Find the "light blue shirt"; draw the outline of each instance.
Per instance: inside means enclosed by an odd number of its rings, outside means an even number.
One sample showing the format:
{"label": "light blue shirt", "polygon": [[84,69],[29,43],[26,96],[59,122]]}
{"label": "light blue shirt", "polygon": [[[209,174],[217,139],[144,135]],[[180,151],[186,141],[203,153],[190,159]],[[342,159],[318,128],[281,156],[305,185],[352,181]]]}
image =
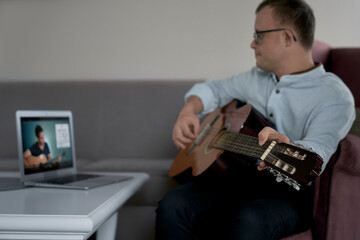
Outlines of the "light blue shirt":
{"label": "light blue shirt", "polygon": [[191,90],[185,95],[185,99],[193,95],[199,97],[203,104],[203,111],[201,115],[211,112],[218,107],[223,107],[234,99],[237,99],[250,104],[256,109],[265,117],[274,123],[277,131],[289,137],[291,141],[313,150],[323,158],[324,162],[322,169],[324,169],[331,156],[336,150],[339,143],[349,131],[355,118],[355,112],[354,99],[350,91],[340,78],[333,74],[325,71],[322,65],[321,65],[312,70],[301,74],[284,75],[277,81],[275,74],[266,72],[256,67],[247,72],[227,78],[218,80],[209,80],[203,83],[195,84]]}

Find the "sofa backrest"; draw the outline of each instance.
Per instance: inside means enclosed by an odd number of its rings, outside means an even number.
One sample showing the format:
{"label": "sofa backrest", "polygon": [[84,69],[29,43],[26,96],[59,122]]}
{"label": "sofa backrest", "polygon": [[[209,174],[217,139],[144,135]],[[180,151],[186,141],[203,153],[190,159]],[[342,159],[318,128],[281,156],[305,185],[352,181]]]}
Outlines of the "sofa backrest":
{"label": "sofa backrest", "polygon": [[335,74],[340,77],[349,88],[354,96],[355,102],[356,107],[360,107],[360,71],[359,67],[360,65],[360,47],[344,48],[334,48],[327,44],[321,41],[315,40],[313,46],[312,53],[314,61],[322,63],[327,71],[331,72]]}
{"label": "sofa backrest", "polygon": [[312,55],[315,62],[319,62],[323,64],[324,68],[327,69],[328,67],[328,61],[331,49],[331,47],[330,45],[326,43],[321,41],[315,40],[313,46],[312,51]]}
{"label": "sofa backrest", "polygon": [[[5,81],[0,81],[0,124],[1,128],[0,135],[0,157],[17,157],[16,131],[15,126],[15,111],[19,109],[47,109],[72,110],[74,115],[75,143],[78,156],[91,158],[108,157],[124,157],[133,158],[137,157],[150,158],[172,158],[177,152],[171,140],[172,127],[179,111],[183,104],[183,97],[185,93],[196,81],[90,81],[79,80],[75,81],[33,81],[29,82]],[[360,48],[331,48],[329,53],[328,45],[320,45],[320,50],[314,58],[326,62],[327,70],[335,73],[345,82],[352,92],[355,98],[356,106],[360,108],[360,82],[359,78],[360,54]]]}
{"label": "sofa backrest", "polygon": [[79,81],[19,82],[8,81],[0,83],[0,124],[1,128],[0,135],[0,158],[10,158],[17,157],[17,146],[15,122],[15,111],[19,109],[27,110],[31,109],[40,110],[72,110],[74,118],[75,146],[77,152],[77,156],[85,158],[109,158],[114,157],[137,158],[171,158],[178,152],[171,141],[172,128],[179,110],[182,106],[185,92],[196,82],[194,81]]}
{"label": "sofa backrest", "polygon": [[356,107],[360,107],[360,48],[334,48],[330,50],[329,63],[329,70],[339,76],[350,89],[354,97]]}

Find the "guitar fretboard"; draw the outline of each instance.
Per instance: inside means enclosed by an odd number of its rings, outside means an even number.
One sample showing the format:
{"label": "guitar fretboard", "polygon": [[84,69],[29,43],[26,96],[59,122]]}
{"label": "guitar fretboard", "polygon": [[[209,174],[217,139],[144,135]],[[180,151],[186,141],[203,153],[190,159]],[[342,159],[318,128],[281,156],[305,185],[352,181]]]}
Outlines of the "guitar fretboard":
{"label": "guitar fretboard", "polygon": [[270,144],[270,142],[266,142],[263,146],[259,146],[257,137],[226,131],[223,132],[223,133],[216,142],[213,146],[213,147],[231,152],[240,154],[256,158],[260,158]]}

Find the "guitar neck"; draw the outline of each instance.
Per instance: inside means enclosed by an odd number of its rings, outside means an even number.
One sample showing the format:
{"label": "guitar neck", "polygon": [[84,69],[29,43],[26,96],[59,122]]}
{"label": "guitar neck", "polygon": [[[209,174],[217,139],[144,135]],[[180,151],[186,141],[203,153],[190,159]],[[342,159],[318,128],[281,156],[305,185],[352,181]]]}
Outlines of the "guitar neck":
{"label": "guitar neck", "polygon": [[270,142],[266,142],[263,146],[259,146],[258,139],[258,138],[252,136],[226,131],[223,132],[223,133],[218,139],[213,146],[213,147],[231,152],[255,158],[260,158],[270,144]]}

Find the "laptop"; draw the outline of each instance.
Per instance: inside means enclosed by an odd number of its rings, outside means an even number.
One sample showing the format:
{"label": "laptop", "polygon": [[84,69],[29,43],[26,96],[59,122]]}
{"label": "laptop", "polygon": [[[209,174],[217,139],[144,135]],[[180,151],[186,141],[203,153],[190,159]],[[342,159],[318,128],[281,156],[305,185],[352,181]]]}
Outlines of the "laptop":
{"label": "laptop", "polygon": [[119,176],[95,174],[87,174],[77,172],[75,151],[72,111],[21,111],[16,111],[16,122],[18,146],[20,177],[22,183],[27,186],[49,187],[58,188],[83,189],[89,189],[130,179],[132,177],[126,176]]}

